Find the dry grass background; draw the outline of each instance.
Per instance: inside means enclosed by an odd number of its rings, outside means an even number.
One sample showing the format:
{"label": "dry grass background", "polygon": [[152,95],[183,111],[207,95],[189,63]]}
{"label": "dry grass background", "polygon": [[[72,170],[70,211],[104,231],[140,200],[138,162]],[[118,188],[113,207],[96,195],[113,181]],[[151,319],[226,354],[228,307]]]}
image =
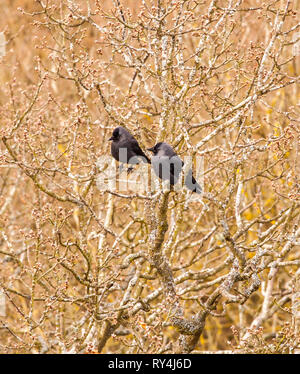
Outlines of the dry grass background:
{"label": "dry grass background", "polygon": [[[191,352],[233,350],[268,353],[294,352],[298,345],[299,312],[295,306],[299,300],[299,82],[299,58],[292,43],[281,46],[299,35],[299,1],[290,2],[289,9],[294,11],[284,17],[283,30],[294,29],[284,37],[276,38],[266,59],[261,80],[269,73],[270,88],[283,85],[254,99],[252,104],[228,115],[229,110],[253,94],[263,57],[273,32],[270,23],[283,12],[286,1],[242,1],[238,11],[227,17],[220,30],[205,40],[199,63],[195,62],[196,49],[203,33],[209,1],[188,1],[193,15],[183,27],[197,30],[182,35],[173,46],[174,54],[168,62],[175,67],[165,75],[161,67],[165,51],[156,26],[141,12],[143,1],[121,1],[123,13],[115,1],[92,2],[91,9],[99,13],[78,27],[69,27],[82,21],[73,14],[86,14],[88,1],[49,1],[48,13],[41,13],[41,3],[28,0],[1,0],[0,29],[7,39],[6,54],[0,61],[0,124],[1,128],[0,211],[0,284],[5,296],[6,306],[0,327],[0,351],[12,353],[53,353],[99,351],[106,353],[137,353],[184,352],[184,335],[172,320],[172,292],[166,289],[155,260],[149,261],[154,216],[162,209],[159,199],[126,198],[97,190],[97,161],[100,156],[110,154],[108,138],[113,128],[122,123],[136,135],[144,149],[161,140],[169,142],[183,155],[202,156],[205,174],[199,176],[204,186],[203,203],[185,203],[185,194],[170,194],[165,220],[169,223],[158,253],[170,264],[178,301],[188,321],[204,310],[209,310],[199,338],[192,348]],[[246,265],[238,264],[241,279],[236,278],[231,288],[226,283],[234,269],[233,258],[238,258],[236,247],[244,253]],[[170,105],[170,98],[180,93],[196,64],[195,86]],[[206,31],[215,25],[230,2],[216,1],[219,7]],[[129,28],[124,39],[123,18],[130,24],[144,23],[154,28]],[[149,45],[156,37],[159,45],[152,56],[144,61]],[[167,17],[163,30],[169,30],[174,23],[179,8]],[[259,315],[257,326],[253,326],[247,343],[241,343],[251,325]],[[221,293],[210,310],[207,301],[216,291]],[[253,273],[261,283],[242,300],[254,283]],[[134,56],[131,67],[124,56]],[[79,5],[80,9],[67,10],[68,5]],[[172,47],[172,38],[168,37],[167,50]],[[101,92],[95,88],[95,82],[101,82]],[[224,114],[224,119],[208,121]],[[57,19],[64,19],[65,24],[58,24]],[[237,118],[227,125],[237,112]],[[226,51],[218,55],[225,45]]]}

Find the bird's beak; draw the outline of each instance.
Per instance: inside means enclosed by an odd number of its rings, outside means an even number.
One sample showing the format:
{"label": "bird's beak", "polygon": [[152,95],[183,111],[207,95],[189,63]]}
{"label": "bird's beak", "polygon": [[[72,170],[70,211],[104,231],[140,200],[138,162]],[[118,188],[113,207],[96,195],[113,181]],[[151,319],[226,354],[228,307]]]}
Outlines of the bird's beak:
{"label": "bird's beak", "polygon": [[112,141],[115,139],[112,137],[111,137],[107,140]]}
{"label": "bird's beak", "polygon": [[147,150],[153,152],[154,154],[154,147],[150,148],[147,148]]}

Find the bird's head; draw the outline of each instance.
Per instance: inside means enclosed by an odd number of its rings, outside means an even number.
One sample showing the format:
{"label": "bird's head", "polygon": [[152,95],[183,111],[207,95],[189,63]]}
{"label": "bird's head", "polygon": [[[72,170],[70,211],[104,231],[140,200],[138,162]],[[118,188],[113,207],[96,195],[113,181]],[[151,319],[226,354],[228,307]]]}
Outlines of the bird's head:
{"label": "bird's head", "polygon": [[107,140],[112,141],[117,141],[121,138],[122,134],[126,132],[126,131],[123,127],[119,126],[120,127],[115,128],[112,134],[112,136]]}
{"label": "bird's head", "polygon": [[154,155],[158,155],[157,154],[161,148],[161,147],[163,143],[161,142],[159,143],[158,143],[154,146],[150,148],[146,149],[149,151],[151,151]]}
{"label": "bird's head", "polygon": [[158,142],[154,147],[146,149],[152,152],[154,156],[171,156],[175,155],[175,153],[172,147],[166,143],[162,142]]}

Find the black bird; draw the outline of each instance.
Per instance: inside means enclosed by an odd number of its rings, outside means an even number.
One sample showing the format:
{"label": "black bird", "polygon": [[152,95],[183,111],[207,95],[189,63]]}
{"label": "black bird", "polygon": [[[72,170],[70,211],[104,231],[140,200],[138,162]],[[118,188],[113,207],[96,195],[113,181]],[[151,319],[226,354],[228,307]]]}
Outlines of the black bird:
{"label": "black bird", "polygon": [[[178,182],[184,163],[169,144],[163,142],[159,142],[153,147],[147,149],[152,152],[154,156],[151,158],[151,163],[155,173],[160,179],[169,181],[170,185],[174,185]],[[193,192],[201,194],[202,190],[200,186],[195,179],[192,174],[192,170],[189,169],[185,178],[184,183],[187,188]]]}
{"label": "black bird", "polygon": [[[109,141],[112,141],[111,146],[111,153],[114,158],[118,161],[123,163],[132,164],[134,165],[140,163],[140,161],[151,164],[150,160],[144,153],[140,147],[136,139],[123,127],[119,126],[119,127],[115,128]],[[130,171],[133,169],[131,168],[128,170]]]}

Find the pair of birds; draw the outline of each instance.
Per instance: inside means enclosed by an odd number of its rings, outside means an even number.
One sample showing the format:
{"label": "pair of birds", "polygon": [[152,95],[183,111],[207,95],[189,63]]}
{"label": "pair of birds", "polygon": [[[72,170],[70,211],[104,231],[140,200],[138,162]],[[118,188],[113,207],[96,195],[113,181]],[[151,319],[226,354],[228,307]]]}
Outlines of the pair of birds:
{"label": "pair of birds", "polygon": [[[115,128],[110,139],[111,143],[111,154],[116,160],[122,163],[132,164],[134,165],[140,163],[140,161],[151,164],[155,173],[160,179],[169,181],[170,185],[175,185],[179,180],[184,163],[169,144],[162,142],[157,143],[154,147],[146,149],[153,153],[153,156],[151,160],[147,157],[140,147],[136,139],[123,127],[120,126]],[[200,194],[202,190],[200,186],[192,175],[192,170],[189,169],[185,178],[184,183],[187,188],[193,192]]]}

